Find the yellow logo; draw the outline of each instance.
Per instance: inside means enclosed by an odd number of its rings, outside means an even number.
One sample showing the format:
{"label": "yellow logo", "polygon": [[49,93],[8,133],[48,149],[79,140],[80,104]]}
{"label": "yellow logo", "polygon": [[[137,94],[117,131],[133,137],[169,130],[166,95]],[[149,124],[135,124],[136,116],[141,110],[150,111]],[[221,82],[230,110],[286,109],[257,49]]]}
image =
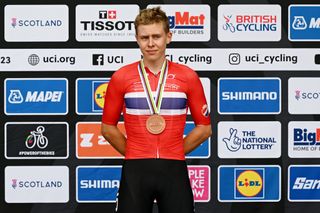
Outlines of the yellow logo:
{"label": "yellow logo", "polygon": [[263,180],[261,176],[257,171],[250,170],[246,170],[242,172],[241,172],[238,177],[236,181],[236,186],[238,191],[242,196],[249,197],[253,197],[259,194],[263,188]]}
{"label": "yellow logo", "polygon": [[108,88],[108,83],[106,83],[108,82],[104,83],[98,86],[95,91],[94,94],[95,103],[102,109],[103,109],[104,105],[104,99],[106,94],[107,86]]}

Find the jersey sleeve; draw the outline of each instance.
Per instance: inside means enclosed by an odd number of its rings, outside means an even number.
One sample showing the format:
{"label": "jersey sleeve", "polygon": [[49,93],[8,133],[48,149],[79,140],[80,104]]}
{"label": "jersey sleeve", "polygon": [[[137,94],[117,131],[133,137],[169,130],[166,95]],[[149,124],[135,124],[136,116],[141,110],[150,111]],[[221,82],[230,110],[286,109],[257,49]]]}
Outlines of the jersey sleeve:
{"label": "jersey sleeve", "polygon": [[210,118],[209,108],[207,104],[203,89],[202,84],[196,72],[192,70],[188,73],[188,85],[190,85],[188,89],[187,95],[188,105],[189,108],[193,119],[195,124],[198,125],[208,125],[211,123]]}
{"label": "jersey sleeve", "polygon": [[118,72],[120,71],[116,71],[113,75],[108,85],[106,93],[102,118],[102,123],[112,125],[117,125],[118,122],[122,111],[123,110],[124,98],[124,91],[123,87],[124,83],[122,78],[120,74]]}

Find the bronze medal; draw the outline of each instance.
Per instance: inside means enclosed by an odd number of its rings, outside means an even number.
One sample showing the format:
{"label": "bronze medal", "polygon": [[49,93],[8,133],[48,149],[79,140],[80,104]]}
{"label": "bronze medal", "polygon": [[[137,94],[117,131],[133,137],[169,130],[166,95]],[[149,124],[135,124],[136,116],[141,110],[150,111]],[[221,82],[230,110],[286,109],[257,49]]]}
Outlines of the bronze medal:
{"label": "bronze medal", "polygon": [[165,120],[161,115],[153,114],[146,120],[146,127],[149,133],[150,132],[152,134],[159,134],[163,132],[166,126],[166,124]]}

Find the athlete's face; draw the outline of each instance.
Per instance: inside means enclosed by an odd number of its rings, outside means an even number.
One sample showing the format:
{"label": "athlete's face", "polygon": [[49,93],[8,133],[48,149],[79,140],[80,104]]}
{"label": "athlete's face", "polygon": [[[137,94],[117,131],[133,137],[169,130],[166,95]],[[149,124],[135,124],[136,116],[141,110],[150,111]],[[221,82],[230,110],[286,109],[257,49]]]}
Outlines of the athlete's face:
{"label": "athlete's face", "polygon": [[163,25],[162,23],[153,23],[155,24],[145,25],[139,25],[137,29],[137,32],[136,39],[144,58],[144,62],[151,63],[155,63],[163,61],[165,57],[165,53],[166,45],[170,43],[172,35],[171,32],[166,33],[164,30]]}

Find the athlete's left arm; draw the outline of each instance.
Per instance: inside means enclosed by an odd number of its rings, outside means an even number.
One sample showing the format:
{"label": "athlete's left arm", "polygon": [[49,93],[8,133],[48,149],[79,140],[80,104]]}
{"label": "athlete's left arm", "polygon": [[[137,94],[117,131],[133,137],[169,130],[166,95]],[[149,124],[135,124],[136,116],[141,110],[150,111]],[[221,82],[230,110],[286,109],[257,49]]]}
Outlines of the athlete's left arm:
{"label": "athlete's left arm", "polygon": [[194,150],[196,148],[209,137],[212,135],[211,125],[197,125],[184,139],[184,150],[185,154],[187,154]]}
{"label": "athlete's left arm", "polygon": [[187,93],[188,106],[189,108],[195,124],[195,128],[184,138],[184,149],[185,155],[192,151],[196,148],[209,137],[210,137],[212,133],[210,117],[209,109],[206,101],[203,88],[200,80],[196,72],[193,70],[187,73],[188,77],[188,85],[191,85],[188,90]]}

